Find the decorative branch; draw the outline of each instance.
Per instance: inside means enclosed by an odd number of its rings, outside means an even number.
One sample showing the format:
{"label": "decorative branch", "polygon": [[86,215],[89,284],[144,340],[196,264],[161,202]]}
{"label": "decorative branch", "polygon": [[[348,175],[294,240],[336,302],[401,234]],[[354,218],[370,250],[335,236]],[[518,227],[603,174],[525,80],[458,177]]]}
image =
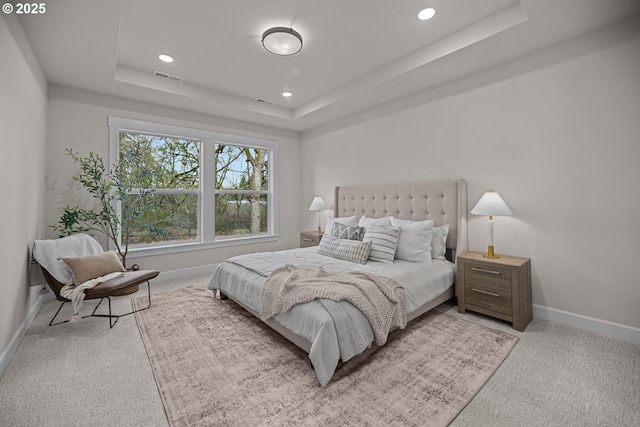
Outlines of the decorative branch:
{"label": "decorative branch", "polygon": [[[108,171],[101,156],[92,152],[88,156],[83,158],[71,149],[66,149],[66,154],[70,156],[74,162],[80,166],[80,173],[72,178],[81,184],[98,202],[98,210],[66,206],[57,224],[51,226],[61,237],[80,232],[93,230],[104,234],[112,241],[126,269],[126,259],[128,252],[132,220],[140,213],[143,204],[143,199],[153,191],[144,186],[134,193],[131,186],[126,184],[131,180],[121,170],[120,165],[114,165],[111,172]],[[134,161],[136,155],[140,158],[140,151],[133,149],[130,154]],[[114,206],[116,202],[121,202],[121,218]],[[132,195],[136,196],[133,202],[127,201]],[[145,180],[141,179],[140,183],[145,185]]]}

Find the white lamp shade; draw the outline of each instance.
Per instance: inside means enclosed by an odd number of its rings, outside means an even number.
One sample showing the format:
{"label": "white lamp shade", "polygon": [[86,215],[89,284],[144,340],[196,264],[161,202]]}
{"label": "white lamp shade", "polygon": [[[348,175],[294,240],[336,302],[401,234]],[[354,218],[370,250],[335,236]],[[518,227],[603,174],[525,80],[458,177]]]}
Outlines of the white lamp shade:
{"label": "white lamp shade", "polygon": [[513,213],[498,193],[491,190],[483,194],[483,195],[471,211],[471,214],[487,216],[504,216],[513,215]]}
{"label": "white lamp shade", "polygon": [[327,209],[327,206],[325,202],[322,197],[318,196],[315,196],[310,206],[309,207],[310,212],[314,210],[318,211],[322,210]]}

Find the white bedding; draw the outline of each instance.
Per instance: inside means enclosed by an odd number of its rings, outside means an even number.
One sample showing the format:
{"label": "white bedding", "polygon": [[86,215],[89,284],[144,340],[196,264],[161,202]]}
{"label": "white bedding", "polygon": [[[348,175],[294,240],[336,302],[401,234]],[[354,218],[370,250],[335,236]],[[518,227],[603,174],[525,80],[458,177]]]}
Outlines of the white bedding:
{"label": "white bedding", "polygon": [[[336,259],[316,253],[317,247],[262,253],[257,257],[251,254],[231,258],[217,268],[208,287],[213,290],[220,290],[235,300],[259,313],[261,306],[261,292],[266,278],[272,270],[285,264],[291,264],[306,268],[323,268],[328,271],[365,271],[394,279],[403,285],[407,297],[406,308],[408,314],[447,291],[454,283],[455,267],[450,261],[435,260],[430,264],[426,264],[397,260],[392,264],[388,264],[370,261],[362,265]],[[274,319],[294,333],[308,340],[311,344],[309,355],[321,386],[326,385],[331,379],[341,357],[345,361],[366,349],[373,340],[373,332],[366,318],[356,309],[346,302],[334,303],[319,299],[308,303],[295,306],[287,312],[276,315]],[[344,334],[323,305],[330,303],[336,304],[331,311],[335,315],[336,309],[342,312],[349,325],[350,342],[344,342]]]}

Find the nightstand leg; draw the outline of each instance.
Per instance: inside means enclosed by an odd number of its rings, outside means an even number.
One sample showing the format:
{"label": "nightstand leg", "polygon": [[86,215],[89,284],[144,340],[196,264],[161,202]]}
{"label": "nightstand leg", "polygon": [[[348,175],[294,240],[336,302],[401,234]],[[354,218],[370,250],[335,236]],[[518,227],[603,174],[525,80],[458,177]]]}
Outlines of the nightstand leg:
{"label": "nightstand leg", "polygon": [[514,329],[518,331],[523,332],[525,329],[527,325],[522,325],[521,323],[517,323],[513,322],[512,325],[513,329]]}

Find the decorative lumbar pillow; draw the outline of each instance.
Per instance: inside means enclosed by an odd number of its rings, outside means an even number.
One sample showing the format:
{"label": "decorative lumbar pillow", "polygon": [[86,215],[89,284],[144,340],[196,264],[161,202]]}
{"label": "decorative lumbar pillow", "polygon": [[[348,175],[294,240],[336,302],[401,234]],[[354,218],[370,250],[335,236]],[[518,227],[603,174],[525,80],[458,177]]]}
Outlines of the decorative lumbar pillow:
{"label": "decorative lumbar pillow", "polygon": [[394,259],[400,232],[400,227],[390,227],[371,226],[366,228],[365,235],[363,241],[368,242],[368,241],[372,242],[371,250],[369,256],[369,260],[392,264]]}
{"label": "decorative lumbar pillow", "polygon": [[334,237],[325,235],[320,242],[317,251],[317,253],[335,258],[357,263],[362,264],[366,263],[370,253],[372,242],[363,242],[356,240],[339,239]]}
{"label": "decorative lumbar pillow", "polygon": [[392,226],[400,228],[400,232],[396,251],[395,258],[414,262],[431,263],[432,256],[431,251],[434,220],[415,221],[398,219],[394,217],[391,221]]}
{"label": "decorative lumbar pillow", "polygon": [[326,222],[324,231],[329,234],[332,232],[334,223],[338,223],[349,226],[353,226],[357,225],[355,215],[350,217],[337,217],[339,218],[328,217]]}
{"label": "decorative lumbar pillow", "polygon": [[333,222],[333,228],[330,233],[332,237],[335,237],[341,239],[353,240],[357,240],[362,241],[365,233],[365,228],[360,226],[351,226]]}
{"label": "decorative lumbar pillow", "polygon": [[431,248],[431,253],[432,259],[436,259],[445,260],[446,250],[446,243],[448,234],[449,224],[444,224],[440,226],[433,228],[433,232]]}
{"label": "decorative lumbar pillow", "polygon": [[378,226],[391,226],[391,216],[380,218],[369,218],[363,215],[359,220],[358,225],[363,227]]}
{"label": "decorative lumbar pillow", "polygon": [[73,274],[75,283],[80,284],[92,279],[116,272],[124,272],[126,271],[115,252],[108,251],[101,254],[67,258],[63,258],[63,260],[71,270]]}

